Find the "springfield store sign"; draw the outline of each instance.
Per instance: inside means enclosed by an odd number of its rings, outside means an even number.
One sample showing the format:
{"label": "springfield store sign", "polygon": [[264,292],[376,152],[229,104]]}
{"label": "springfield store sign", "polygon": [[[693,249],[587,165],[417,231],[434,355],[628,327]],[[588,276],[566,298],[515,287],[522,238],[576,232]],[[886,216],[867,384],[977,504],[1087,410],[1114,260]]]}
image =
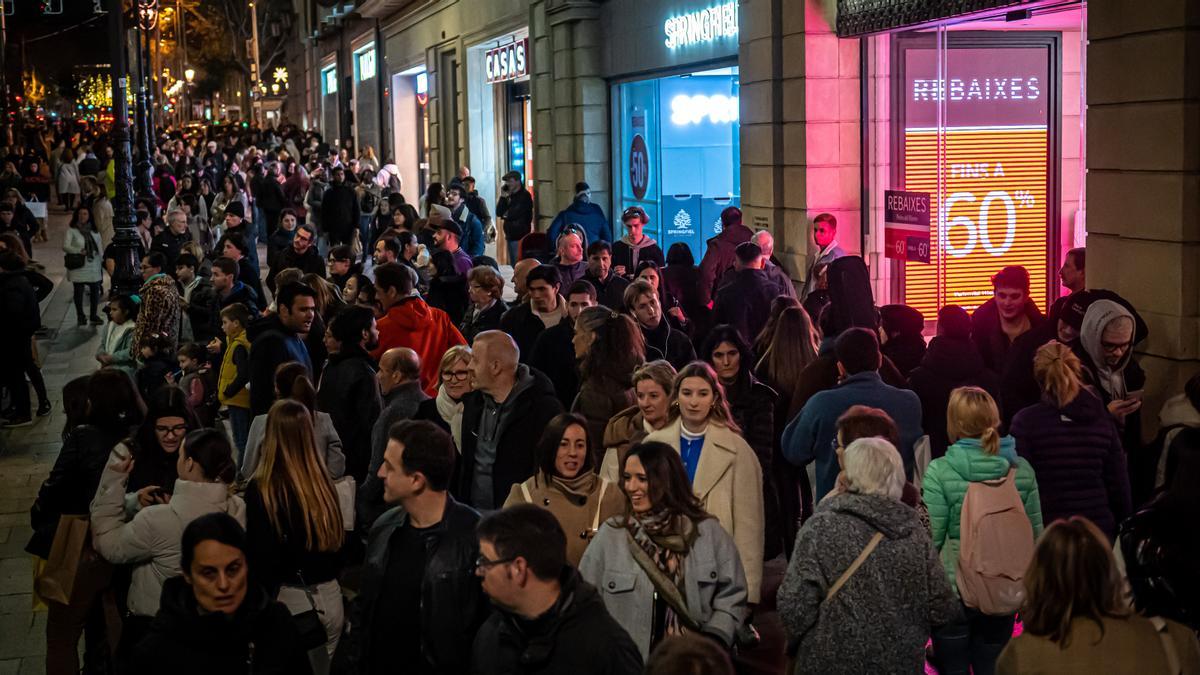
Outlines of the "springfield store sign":
{"label": "springfield store sign", "polygon": [[490,84],[519,78],[528,74],[528,61],[527,56],[528,38],[522,38],[511,43],[488,50],[485,55],[485,71],[486,81]]}
{"label": "springfield store sign", "polygon": [[664,22],[665,46],[672,50],[693,45],[710,43],[729,38],[736,39],[738,32],[738,9],[736,0],[726,2],[704,9],[669,18]]}

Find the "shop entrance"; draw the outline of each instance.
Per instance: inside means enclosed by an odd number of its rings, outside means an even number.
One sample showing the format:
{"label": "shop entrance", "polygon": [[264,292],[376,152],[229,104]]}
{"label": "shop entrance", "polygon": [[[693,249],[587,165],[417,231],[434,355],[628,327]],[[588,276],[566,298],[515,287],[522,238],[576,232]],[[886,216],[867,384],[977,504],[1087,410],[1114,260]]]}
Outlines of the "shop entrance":
{"label": "shop entrance", "polygon": [[391,86],[393,142],[393,158],[401,177],[402,191],[414,203],[426,190],[430,181],[430,168],[428,90],[428,76],[424,64],[393,74]]}

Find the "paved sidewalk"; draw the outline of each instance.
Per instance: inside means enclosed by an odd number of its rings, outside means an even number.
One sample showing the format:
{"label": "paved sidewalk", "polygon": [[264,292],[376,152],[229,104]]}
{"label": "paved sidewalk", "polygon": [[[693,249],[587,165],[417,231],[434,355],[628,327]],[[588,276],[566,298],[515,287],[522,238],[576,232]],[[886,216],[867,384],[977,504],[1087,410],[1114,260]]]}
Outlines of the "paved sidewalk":
{"label": "paved sidewalk", "polygon": [[35,418],[33,426],[0,432],[0,675],[44,673],[46,612],[32,610],[32,561],[24,549],[31,535],[28,514],[41,483],[50,471],[61,446],[61,432],[65,421],[61,401],[62,387],[71,379],[92,372],[98,366],[93,357],[99,339],[100,327],[76,327],[72,302],[72,286],[66,282],[60,245],[69,220],[66,215],[52,210],[49,224],[50,242],[34,245],[34,258],[46,268],[44,273],[55,283],[54,292],[42,303],[42,323],[50,331],[39,343],[47,389],[53,405],[52,413],[44,418]]}

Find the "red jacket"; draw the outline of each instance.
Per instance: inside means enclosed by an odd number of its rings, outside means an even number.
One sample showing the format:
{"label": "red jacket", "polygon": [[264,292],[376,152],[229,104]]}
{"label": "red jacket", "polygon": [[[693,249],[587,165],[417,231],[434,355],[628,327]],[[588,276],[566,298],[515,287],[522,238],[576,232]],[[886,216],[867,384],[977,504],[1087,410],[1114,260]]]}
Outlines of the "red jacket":
{"label": "red jacket", "polygon": [[440,380],[438,369],[442,356],[451,347],[467,343],[446,313],[440,309],[429,307],[421,298],[413,297],[401,301],[389,309],[386,315],[377,322],[379,334],[379,346],[370,354],[377,361],[388,348],[405,347],[415,350],[420,358],[420,379],[423,390],[430,396],[436,396]]}

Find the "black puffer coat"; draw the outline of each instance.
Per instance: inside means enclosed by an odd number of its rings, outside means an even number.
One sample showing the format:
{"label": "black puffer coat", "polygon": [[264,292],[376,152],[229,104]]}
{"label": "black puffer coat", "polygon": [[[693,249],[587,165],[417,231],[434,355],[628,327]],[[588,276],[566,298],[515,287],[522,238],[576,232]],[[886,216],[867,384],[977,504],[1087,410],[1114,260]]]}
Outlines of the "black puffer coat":
{"label": "black puffer coat", "polygon": [[40,487],[37,498],[30,512],[31,522],[34,532],[25,549],[29,554],[48,559],[60,516],[66,514],[88,514],[90,503],[97,490],[103,469],[113,447],[128,432],[108,432],[92,425],[81,425],[67,433],[50,474]]}

